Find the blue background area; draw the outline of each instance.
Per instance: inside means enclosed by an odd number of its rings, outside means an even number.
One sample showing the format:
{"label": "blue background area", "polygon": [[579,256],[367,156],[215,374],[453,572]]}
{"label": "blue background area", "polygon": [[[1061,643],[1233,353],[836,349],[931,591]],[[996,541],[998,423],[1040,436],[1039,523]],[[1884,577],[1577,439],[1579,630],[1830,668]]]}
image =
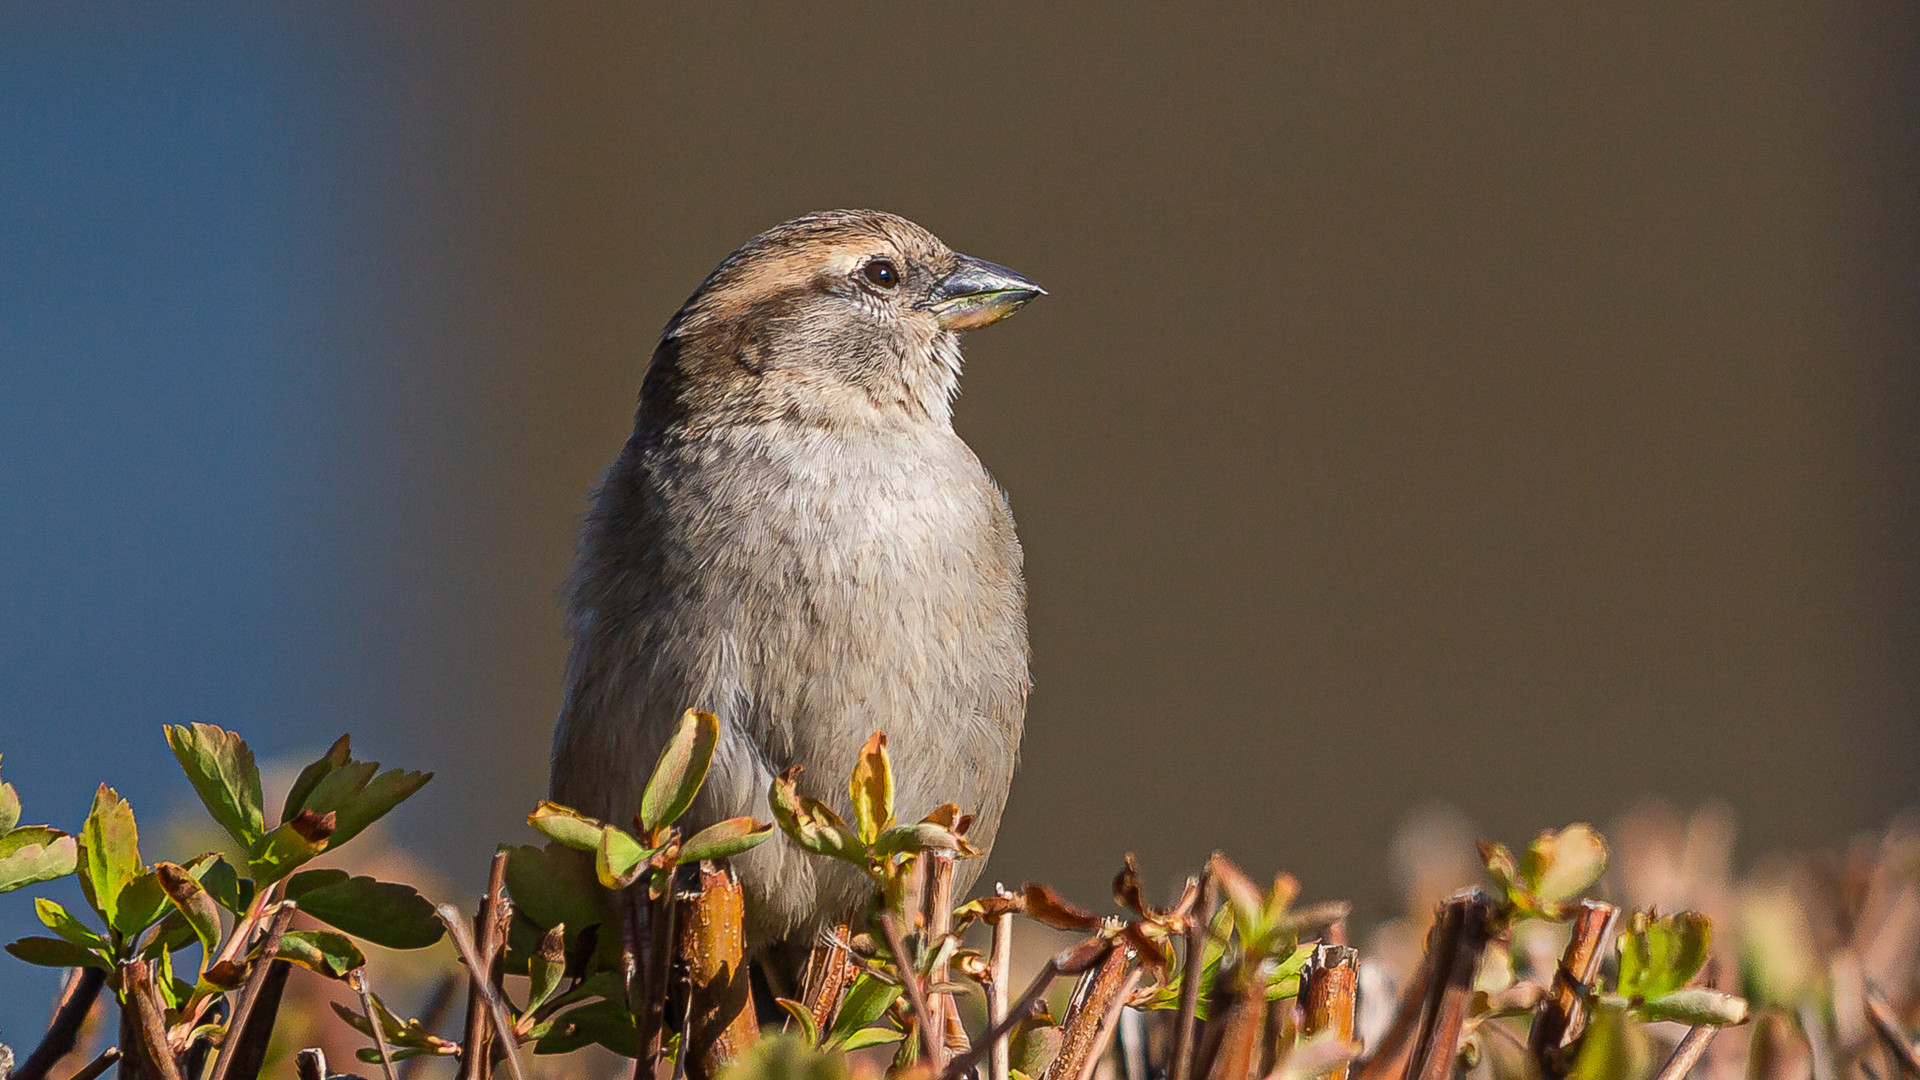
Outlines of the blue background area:
{"label": "blue background area", "polygon": [[[192,794],[164,751],[159,724],[197,719],[246,729],[263,758],[325,746],[366,699],[380,696],[380,638],[361,631],[374,563],[356,560],[352,541],[378,512],[379,456],[378,395],[364,392],[381,371],[379,300],[355,266],[354,242],[381,212],[388,84],[384,59],[348,21],[214,7],[104,16],[94,7],[9,5],[0,22],[0,494],[0,748],[29,820],[74,827],[85,812],[93,778],[112,778],[144,819],[147,858],[167,857],[156,826]],[[29,1045],[57,976],[4,958],[0,1038]],[[36,926],[23,892],[0,901],[0,937],[10,939]],[[22,992],[15,980],[36,981],[47,993]]]}

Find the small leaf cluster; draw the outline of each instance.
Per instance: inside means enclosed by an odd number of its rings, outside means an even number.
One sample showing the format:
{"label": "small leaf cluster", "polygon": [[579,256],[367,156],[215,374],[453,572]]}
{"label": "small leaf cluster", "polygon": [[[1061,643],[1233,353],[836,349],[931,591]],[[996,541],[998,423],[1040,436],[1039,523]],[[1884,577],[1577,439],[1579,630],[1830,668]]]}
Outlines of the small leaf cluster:
{"label": "small leaf cluster", "polygon": [[1480,853],[1488,873],[1504,901],[1505,921],[1532,918],[1560,921],[1568,918],[1576,901],[1599,880],[1607,865],[1608,851],[1604,839],[1588,824],[1576,823],[1559,830],[1542,831],[1518,859],[1505,845],[1481,840]]}
{"label": "small leaf cluster", "polygon": [[[14,957],[41,966],[98,968],[108,973],[108,986],[124,998],[123,967],[142,962],[164,1008],[168,1039],[176,1053],[201,1036],[218,1038],[221,1024],[207,1020],[214,1003],[241,984],[260,957],[255,934],[287,903],[332,928],[286,931],[274,956],[340,979],[365,964],[355,938],[396,949],[418,949],[437,942],[443,931],[429,903],[412,888],[330,869],[299,868],[348,841],[424,785],[431,776],[354,760],[346,736],[299,775],[273,828],[266,827],[260,776],[253,754],[241,736],[212,725],[168,726],[166,740],[207,812],[245,854],[234,860],[212,851],[183,862],[147,862],[140,852],[138,824],[131,805],[116,791],[103,783],[76,838],[41,825],[13,829],[16,803],[10,786],[0,792],[0,819],[10,819],[0,841],[0,871],[37,849],[11,887],[75,873],[94,922],[46,897],[35,898],[35,913],[53,936],[29,936],[6,946]],[[198,965],[179,968],[176,955],[198,944]]]}
{"label": "small leaf cluster", "polygon": [[666,888],[671,868],[740,854],[757,846],[771,835],[772,826],[744,816],[723,820],[683,840],[674,825],[691,806],[708,773],[717,744],[719,723],[715,714],[688,710],[667,744],[645,788],[633,831],[587,817],[572,809],[543,801],[528,819],[530,825],[558,844],[594,854],[595,876],[608,889],[622,889],[634,883],[644,872],[651,870],[650,888],[656,897]]}
{"label": "small leaf cluster", "polygon": [[861,869],[878,886],[881,902],[888,910],[899,910],[904,900],[909,871],[919,854],[944,851],[964,858],[981,854],[965,839],[973,819],[952,802],[942,805],[918,822],[898,823],[895,816],[894,783],[885,733],[876,731],[865,743],[847,784],[855,821],[851,826],[823,801],[800,793],[798,779],[802,766],[790,767],[770,785],[769,800],[776,822],[792,841],[811,854],[833,858]]}

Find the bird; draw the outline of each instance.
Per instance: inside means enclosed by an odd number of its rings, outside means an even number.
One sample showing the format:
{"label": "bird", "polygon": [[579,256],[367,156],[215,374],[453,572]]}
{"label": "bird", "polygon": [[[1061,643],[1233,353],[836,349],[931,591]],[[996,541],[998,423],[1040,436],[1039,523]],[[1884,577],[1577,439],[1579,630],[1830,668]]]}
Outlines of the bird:
{"label": "bird", "polygon": [[[1035,282],[1003,266],[955,252],[924,227],[880,210],[835,210],[806,214],[762,232],[723,259],[666,325],[642,378],[633,432],[590,496],[568,585],[566,691],[553,738],[549,792],[555,801],[606,821],[629,820],[660,751],[688,708],[717,715],[719,734],[708,778],[681,824],[688,832],[742,814],[769,820],[770,782],[797,764],[799,789],[851,818],[846,780],[870,732],[887,732],[900,820],[914,820],[949,801],[973,815],[969,843],[990,851],[1017,765],[1030,685],[1023,556],[1007,496],[951,423],[963,363],[959,334],[993,324],[1046,292]],[[793,994],[808,951],[830,927],[857,918],[873,889],[857,868],[810,855],[778,835],[732,860],[744,893],[746,947],[773,988]],[[981,859],[962,859],[955,871],[956,896],[977,878]]]}

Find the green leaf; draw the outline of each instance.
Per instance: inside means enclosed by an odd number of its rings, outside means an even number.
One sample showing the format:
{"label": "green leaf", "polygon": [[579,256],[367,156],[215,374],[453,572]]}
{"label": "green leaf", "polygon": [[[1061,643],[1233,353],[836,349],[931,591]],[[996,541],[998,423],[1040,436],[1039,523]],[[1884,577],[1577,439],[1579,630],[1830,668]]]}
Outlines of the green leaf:
{"label": "green leaf", "polygon": [[810,1009],[800,1002],[785,998],[776,998],[776,1004],[784,1010],[799,1028],[801,1037],[809,1046],[819,1044],[819,1029]]}
{"label": "green leaf", "polygon": [[662,752],[642,796],[640,816],[646,829],[653,832],[673,823],[688,809],[707,775],[717,743],[719,722],[714,714],[689,709],[683,716],[678,727]]}
{"label": "green leaf", "polygon": [[595,862],[596,876],[602,885],[611,889],[625,888],[637,878],[654,851],[643,846],[625,831],[613,826],[606,826],[602,831]]}
{"label": "green leaf", "polygon": [[1578,896],[1598,881],[1607,863],[1608,851],[1603,838],[1589,825],[1577,823],[1557,831],[1544,831],[1530,844],[1519,865],[1519,878],[1523,888],[1550,912]]}
{"label": "green leaf", "polygon": [[210,725],[196,723],[189,726],[168,726],[165,730],[167,742],[209,813],[243,847],[252,845],[263,833],[261,781],[254,756],[244,740],[236,733]]}
{"label": "green leaf", "polygon": [[77,841],[60,831],[43,826],[29,826],[13,830],[0,839],[0,893],[59,878],[75,871],[78,859]]}
{"label": "green leaf", "polygon": [[190,927],[203,948],[203,963],[215,953],[222,938],[222,927],[217,903],[201,884],[185,868],[169,862],[156,863],[154,873],[164,893]]}
{"label": "green leaf", "polygon": [[546,932],[536,953],[530,958],[528,1002],[522,1013],[534,1013],[557,993],[564,979],[566,966],[565,925],[556,925]]}
{"label": "green leaf", "polygon": [[905,1037],[905,1032],[889,1028],[871,1027],[854,1032],[838,1045],[838,1049],[850,1052],[873,1046],[882,1045],[898,1042]]}
{"label": "green leaf", "polygon": [[336,828],[329,845],[336,848],[354,837],[423,787],[434,775],[430,772],[414,772],[396,768],[380,774],[371,781],[345,806],[339,809]]}
{"label": "green leaf", "polygon": [[318,930],[288,931],[283,937],[276,957],[301,965],[319,974],[332,978],[344,978],[346,974],[364,965],[364,956],[351,940],[344,935],[330,931]]}
{"label": "green leaf", "polygon": [[751,817],[735,817],[720,822],[700,831],[683,844],[677,862],[683,866],[705,860],[725,858],[742,853],[757,846],[771,836],[774,826],[758,822]]}
{"label": "green leaf", "polygon": [[878,857],[909,852],[915,854],[931,851],[965,853],[972,850],[962,839],[950,830],[938,824],[919,822],[894,826],[884,830],[871,841],[871,852]]}
{"label": "green leaf", "polygon": [[249,868],[257,888],[273,884],[330,847],[331,838],[315,842],[302,835],[297,828],[299,820],[296,816],[295,821],[280,825],[267,833],[249,849]]}
{"label": "green leaf", "polygon": [[96,967],[111,973],[113,969],[107,960],[88,949],[71,941],[58,938],[29,936],[7,944],[6,951],[18,959],[33,965],[57,968],[80,967]]}
{"label": "green leaf", "polygon": [[1673,1021],[1695,1026],[1727,1026],[1741,1024],[1746,1020],[1749,1012],[1747,1001],[1737,996],[1706,989],[1682,989],[1647,1000],[1638,1010],[1642,1018],[1649,1021]]}
{"label": "green leaf", "polygon": [[252,880],[240,878],[233,866],[220,856],[215,855],[201,872],[199,880],[208,893],[223,907],[237,915],[245,912],[252,899],[253,893]]}
{"label": "green leaf", "polygon": [[1027,1017],[1016,1025],[1009,1038],[1009,1056],[1011,1069],[1036,1077],[1042,1076],[1048,1066],[1059,1054],[1065,1035],[1051,1017],[1044,1015]]}
{"label": "green leaf", "polygon": [[173,908],[156,873],[147,870],[126,884],[120,893],[116,915],[111,925],[124,936],[130,938],[140,934],[163,918]]}
{"label": "green leaf", "polygon": [[543,1054],[568,1052],[591,1043],[597,1043],[625,1057],[638,1057],[640,1049],[638,1031],[631,1016],[623,1006],[613,1001],[602,999],[564,1013],[550,1032],[536,1044],[536,1052]]}
{"label": "green leaf", "polygon": [[1569,1080],[1619,1080],[1626,1077],[1642,1077],[1650,1074],[1651,1054],[1645,1030],[1631,1024],[1623,1007],[1602,1001],[1595,1010],[1586,1033],[1579,1041]]}
{"label": "green leaf", "polygon": [[1619,962],[1617,993],[1638,1000],[1659,997],[1680,989],[1690,981],[1706,962],[1711,936],[1710,921],[1697,912],[1684,912],[1654,921],[1638,915],[1618,938]]}
{"label": "green leaf", "polygon": [[[518,912],[543,930],[559,925],[565,925],[570,947],[577,943],[580,932],[595,924],[619,925],[614,913],[604,906],[612,897],[597,885],[592,859],[577,851],[555,844],[542,849],[529,846],[510,847],[506,875],[506,889]],[[618,934],[601,936],[617,941]]]}
{"label": "green leaf", "polygon": [[336,770],[351,762],[350,737],[343,734],[322,758],[304,768],[290,789],[283,807],[281,823],[289,821],[306,807],[306,802],[321,781]]}
{"label": "green leaf", "polygon": [[892,823],[894,815],[894,780],[887,750],[887,738],[884,732],[875,731],[864,745],[849,779],[849,795],[858,836],[870,846]]}
{"label": "green leaf", "polygon": [[0,837],[4,836],[17,826],[21,815],[21,805],[16,789],[10,784],[0,782]]}
{"label": "green leaf", "polygon": [[857,1032],[875,1023],[902,994],[902,987],[884,981],[870,973],[862,973],[848,991],[837,1015],[825,1037],[828,1046],[842,1044]]}
{"label": "green leaf", "polygon": [[793,766],[771,783],[769,801],[777,823],[792,840],[807,851],[836,858],[861,866],[866,864],[866,848],[838,814],[818,800],[798,794],[796,778],[801,766]]}
{"label": "green leaf", "polygon": [[345,877],[323,881],[311,879],[297,893],[294,887],[309,875],[303,873],[290,882],[287,896],[295,901],[303,913],[358,938],[392,949],[418,949],[436,944],[446,931],[436,916],[433,905],[408,885],[378,881],[370,877]]}
{"label": "green leaf", "polygon": [[772,1034],[753,1045],[723,1074],[727,1080],[849,1080],[850,1074],[845,1056],[841,1052],[816,1050],[792,1034]]}
{"label": "green leaf", "polygon": [[606,827],[605,823],[585,816],[569,808],[550,802],[542,801],[527,819],[528,824],[550,839],[569,847],[588,852],[597,851],[601,844],[602,833]]}
{"label": "green leaf", "polygon": [[103,783],[97,790],[95,800],[81,833],[79,869],[98,913],[111,925],[118,927],[119,900],[122,890],[145,870],[138,851],[137,826],[130,805],[111,788]]}
{"label": "green leaf", "polygon": [[71,915],[58,903],[46,897],[36,897],[34,901],[36,914],[44,926],[52,930],[63,939],[89,949],[105,950],[110,946],[106,939]]}

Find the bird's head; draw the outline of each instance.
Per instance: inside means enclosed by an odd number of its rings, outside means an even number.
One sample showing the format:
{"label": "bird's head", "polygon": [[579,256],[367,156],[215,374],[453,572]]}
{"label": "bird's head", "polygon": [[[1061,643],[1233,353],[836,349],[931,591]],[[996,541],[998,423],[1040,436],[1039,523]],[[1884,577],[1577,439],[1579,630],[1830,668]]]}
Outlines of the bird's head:
{"label": "bird's head", "polygon": [[721,263],[668,324],[642,391],[642,419],[659,424],[783,421],[831,426],[948,424],[962,362],[957,333],[993,324],[1042,294],[1038,284],[1004,267],[956,253],[927,230],[898,216],[874,210],[816,212],[787,222],[755,237]]}

